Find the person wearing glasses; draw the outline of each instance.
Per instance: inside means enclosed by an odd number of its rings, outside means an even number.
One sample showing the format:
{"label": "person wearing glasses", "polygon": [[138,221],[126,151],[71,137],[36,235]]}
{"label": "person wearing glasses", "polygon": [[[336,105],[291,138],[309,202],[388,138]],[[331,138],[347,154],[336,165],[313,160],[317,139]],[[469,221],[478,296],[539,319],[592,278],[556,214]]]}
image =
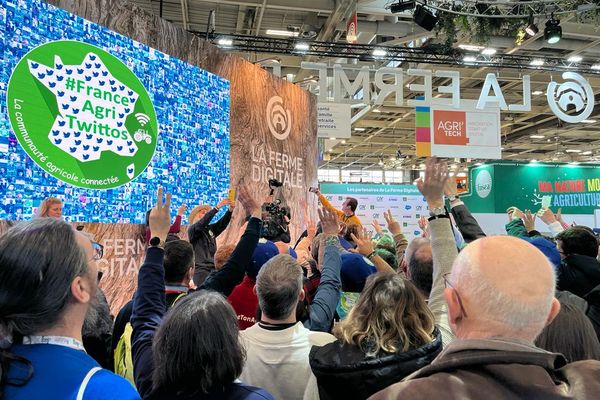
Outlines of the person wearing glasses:
{"label": "person wearing glasses", "polygon": [[[478,399],[483,397],[493,399],[596,399],[600,397],[600,362],[590,360],[571,363],[561,354],[547,352],[535,346],[534,341],[546,325],[552,322],[560,310],[560,304],[555,297],[556,276],[552,265],[542,252],[526,241],[514,237],[496,236],[478,239],[469,244],[454,260],[451,274],[445,276],[447,287],[442,291],[447,304],[448,321],[456,337],[431,364],[422,368],[404,380],[377,393],[369,399]],[[437,181],[448,172],[445,164],[431,158],[427,162],[425,180]],[[434,256],[434,287],[438,266]],[[435,239],[432,238],[434,253],[436,248]],[[564,335],[571,335],[572,331],[565,331]]]}
{"label": "person wearing glasses", "polygon": [[64,221],[52,218],[36,218],[13,227],[0,238],[0,395],[3,400],[40,399],[140,399],[136,391],[127,381],[100,367],[98,363],[87,354],[83,344],[82,329],[86,315],[98,289],[98,269],[96,261],[100,255],[94,248],[89,238]]}

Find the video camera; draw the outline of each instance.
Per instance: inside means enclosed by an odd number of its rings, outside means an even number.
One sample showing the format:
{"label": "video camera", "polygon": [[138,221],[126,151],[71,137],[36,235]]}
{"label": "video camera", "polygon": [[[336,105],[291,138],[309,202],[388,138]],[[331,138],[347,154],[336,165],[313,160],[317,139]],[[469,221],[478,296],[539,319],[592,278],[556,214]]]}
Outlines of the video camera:
{"label": "video camera", "polygon": [[[263,224],[261,232],[261,237],[274,242],[281,241],[285,243],[289,243],[291,239],[289,231],[289,223],[291,216],[290,209],[286,206],[282,206],[282,200],[279,198],[262,204],[262,216]],[[275,188],[284,186],[282,185],[284,184],[276,179],[269,179],[270,197],[274,194]]]}

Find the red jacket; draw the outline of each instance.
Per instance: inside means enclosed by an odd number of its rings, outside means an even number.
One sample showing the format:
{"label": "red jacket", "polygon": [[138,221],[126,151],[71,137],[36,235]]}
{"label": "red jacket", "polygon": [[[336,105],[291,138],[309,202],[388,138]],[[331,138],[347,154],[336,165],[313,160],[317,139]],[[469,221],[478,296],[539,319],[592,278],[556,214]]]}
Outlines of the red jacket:
{"label": "red jacket", "polygon": [[238,318],[239,329],[243,330],[252,326],[257,322],[256,318],[258,307],[258,299],[256,295],[253,291],[253,288],[256,283],[255,279],[250,278],[246,275],[241,283],[235,287],[227,299],[234,309]]}

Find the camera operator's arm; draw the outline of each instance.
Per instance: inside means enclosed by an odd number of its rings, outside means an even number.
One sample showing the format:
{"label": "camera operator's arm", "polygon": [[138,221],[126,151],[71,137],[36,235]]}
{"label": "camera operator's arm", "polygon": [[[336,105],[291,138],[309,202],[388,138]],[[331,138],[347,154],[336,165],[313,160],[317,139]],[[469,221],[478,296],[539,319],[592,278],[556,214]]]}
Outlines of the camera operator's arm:
{"label": "camera operator's arm", "polygon": [[337,245],[339,241],[337,237],[338,224],[338,220],[335,214],[325,209],[319,211],[319,215],[323,229],[323,234],[326,236],[323,245],[325,248],[320,282],[317,291],[310,308],[309,320],[305,322],[306,327],[312,331],[330,332],[336,307],[339,301],[341,293],[341,279],[340,274],[341,264],[341,260]]}

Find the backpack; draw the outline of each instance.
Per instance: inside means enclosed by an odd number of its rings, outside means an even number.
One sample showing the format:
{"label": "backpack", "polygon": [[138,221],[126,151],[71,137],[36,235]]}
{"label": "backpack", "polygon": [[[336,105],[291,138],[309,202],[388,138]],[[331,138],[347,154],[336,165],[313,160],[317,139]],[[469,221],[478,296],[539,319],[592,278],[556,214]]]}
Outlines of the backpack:
{"label": "backpack", "polygon": [[[135,388],[135,386],[133,371],[133,364],[131,347],[132,327],[131,323],[127,322],[123,333],[120,337],[114,352],[114,373],[128,380]],[[173,301],[172,306],[188,293],[182,293]]]}

